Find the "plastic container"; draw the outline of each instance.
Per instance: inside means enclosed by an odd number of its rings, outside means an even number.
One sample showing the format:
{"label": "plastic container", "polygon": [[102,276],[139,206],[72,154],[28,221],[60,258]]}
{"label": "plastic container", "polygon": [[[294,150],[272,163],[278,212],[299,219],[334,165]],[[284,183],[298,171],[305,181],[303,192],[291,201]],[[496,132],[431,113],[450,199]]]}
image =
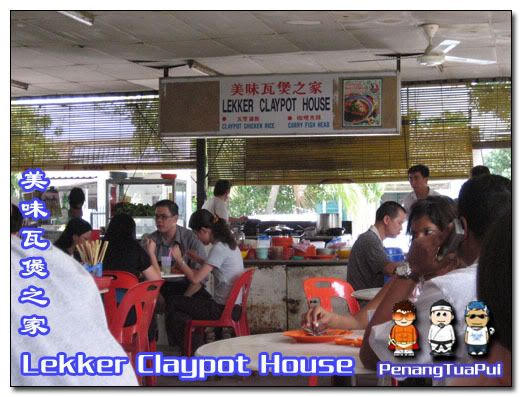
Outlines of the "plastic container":
{"label": "plastic container", "polygon": [[249,251],[249,249],[242,249],[240,250],[242,258],[245,259],[247,258]]}
{"label": "plastic container", "polygon": [[261,260],[265,260],[269,258],[268,257],[269,247],[259,248],[260,247],[256,248],[256,258]]}
{"label": "plastic container", "polygon": [[283,253],[284,247],[280,246],[274,246],[269,249],[269,258],[275,260],[281,260],[283,256]]}
{"label": "plastic container", "polygon": [[404,254],[401,248],[395,247],[388,247],[390,248],[385,248],[388,258],[390,262],[402,262],[404,259]]}
{"label": "plastic container", "polygon": [[338,250],[337,253],[339,259],[348,259],[350,256],[352,248],[350,247],[343,247]]}
{"label": "plastic container", "polygon": [[293,243],[293,239],[292,237],[284,236],[273,236],[271,239],[271,243],[273,247],[291,247]]}
{"label": "plastic container", "polygon": [[270,248],[271,244],[271,240],[270,236],[262,234],[261,234],[257,236],[257,243],[256,248],[266,248],[268,253],[268,248]]}
{"label": "plastic container", "polygon": [[317,249],[321,249],[325,248],[326,245],[324,241],[314,241],[310,243],[312,244],[310,245],[314,245]]}

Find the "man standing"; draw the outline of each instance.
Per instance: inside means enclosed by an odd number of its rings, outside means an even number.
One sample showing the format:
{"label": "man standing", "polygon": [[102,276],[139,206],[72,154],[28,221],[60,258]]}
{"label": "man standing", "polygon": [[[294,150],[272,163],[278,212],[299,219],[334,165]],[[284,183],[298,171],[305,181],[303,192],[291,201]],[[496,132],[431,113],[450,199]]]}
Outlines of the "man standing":
{"label": "man standing", "polygon": [[78,218],[82,218],[83,214],[82,208],[84,204],[85,200],[85,194],[81,188],[76,187],[71,189],[68,198],[70,210],[69,208],[69,219]]}
{"label": "man standing", "polygon": [[395,268],[401,263],[389,261],[383,245],[384,238],[393,238],[400,234],[402,226],[406,219],[406,213],[404,208],[398,203],[391,201],[387,201],[380,206],[377,210],[375,224],[371,226],[369,230],[359,236],[353,246],[348,263],[347,276],[347,280],[355,290],[370,288],[381,287],[384,285],[384,275],[394,275]]}
{"label": "man standing", "polygon": [[206,201],[202,207],[202,209],[205,209],[209,211],[220,218],[225,220],[227,223],[240,222],[244,222],[248,220],[247,216],[243,216],[238,218],[230,217],[229,215],[228,202],[231,189],[232,185],[228,180],[218,180],[214,186],[213,197]]}
{"label": "man standing", "polygon": [[402,204],[405,209],[408,214],[410,209],[414,202],[420,199],[424,199],[431,195],[440,195],[439,193],[432,189],[428,186],[429,168],[424,165],[421,164],[410,167],[408,171],[408,176],[409,182],[413,190],[403,199]]}

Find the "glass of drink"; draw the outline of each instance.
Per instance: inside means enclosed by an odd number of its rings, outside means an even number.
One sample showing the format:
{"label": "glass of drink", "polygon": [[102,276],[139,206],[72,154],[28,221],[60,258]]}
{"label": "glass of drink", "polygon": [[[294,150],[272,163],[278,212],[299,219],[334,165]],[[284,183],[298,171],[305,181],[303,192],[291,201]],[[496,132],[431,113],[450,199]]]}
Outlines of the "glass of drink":
{"label": "glass of drink", "polygon": [[172,258],[169,256],[164,256],[162,257],[161,258],[161,269],[162,273],[166,274],[170,274],[171,272]]}

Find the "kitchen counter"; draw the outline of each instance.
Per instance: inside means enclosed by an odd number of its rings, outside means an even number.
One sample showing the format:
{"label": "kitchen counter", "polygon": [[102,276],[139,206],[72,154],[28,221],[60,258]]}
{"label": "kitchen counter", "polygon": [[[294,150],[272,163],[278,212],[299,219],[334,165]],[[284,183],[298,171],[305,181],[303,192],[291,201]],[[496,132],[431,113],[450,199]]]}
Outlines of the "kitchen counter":
{"label": "kitchen counter", "polygon": [[277,265],[300,266],[319,266],[323,265],[328,266],[347,266],[349,260],[345,259],[339,259],[325,260],[319,259],[291,260],[267,260],[249,259],[245,259],[244,262],[245,267],[260,266],[273,266]]}
{"label": "kitchen counter", "polygon": [[[308,278],[319,277],[331,277],[346,280],[347,266],[347,260],[260,260],[244,260],[245,268],[256,267],[251,287],[248,303],[248,316],[250,329],[252,334],[283,331],[300,328],[301,316],[307,309],[307,301],[303,289],[303,281]],[[342,300],[334,300],[334,312],[347,313],[346,303]]]}

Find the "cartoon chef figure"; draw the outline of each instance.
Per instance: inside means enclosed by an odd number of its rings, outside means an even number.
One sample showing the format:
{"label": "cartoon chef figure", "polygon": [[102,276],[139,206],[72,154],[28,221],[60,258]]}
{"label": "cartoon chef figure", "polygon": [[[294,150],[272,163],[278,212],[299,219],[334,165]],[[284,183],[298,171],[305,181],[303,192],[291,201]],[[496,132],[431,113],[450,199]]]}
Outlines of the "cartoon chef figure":
{"label": "cartoon chef figure", "polygon": [[418,333],[416,328],[413,324],[416,318],[415,307],[410,301],[406,300],[394,304],[392,318],[395,324],[392,328],[389,337],[389,349],[394,351],[394,357],[410,357],[414,356],[414,350],[419,348],[417,341],[418,339]]}
{"label": "cartoon chef figure", "polygon": [[467,304],[465,312],[465,320],[467,325],[465,333],[465,343],[467,346],[468,354],[472,356],[481,356],[486,355],[489,338],[495,331],[492,327],[488,329],[486,326],[489,320],[489,309],[483,301],[473,301]]}
{"label": "cartoon chef figure", "polygon": [[456,340],[454,330],[451,323],[454,318],[453,308],[446,300],[439,300],[432,305],[430,311],[430,319],[432,324],[429,331],[428,340],[430,344],[431,350],[430,354],[434,356],[453,356],[454,354],[452,350]]}

